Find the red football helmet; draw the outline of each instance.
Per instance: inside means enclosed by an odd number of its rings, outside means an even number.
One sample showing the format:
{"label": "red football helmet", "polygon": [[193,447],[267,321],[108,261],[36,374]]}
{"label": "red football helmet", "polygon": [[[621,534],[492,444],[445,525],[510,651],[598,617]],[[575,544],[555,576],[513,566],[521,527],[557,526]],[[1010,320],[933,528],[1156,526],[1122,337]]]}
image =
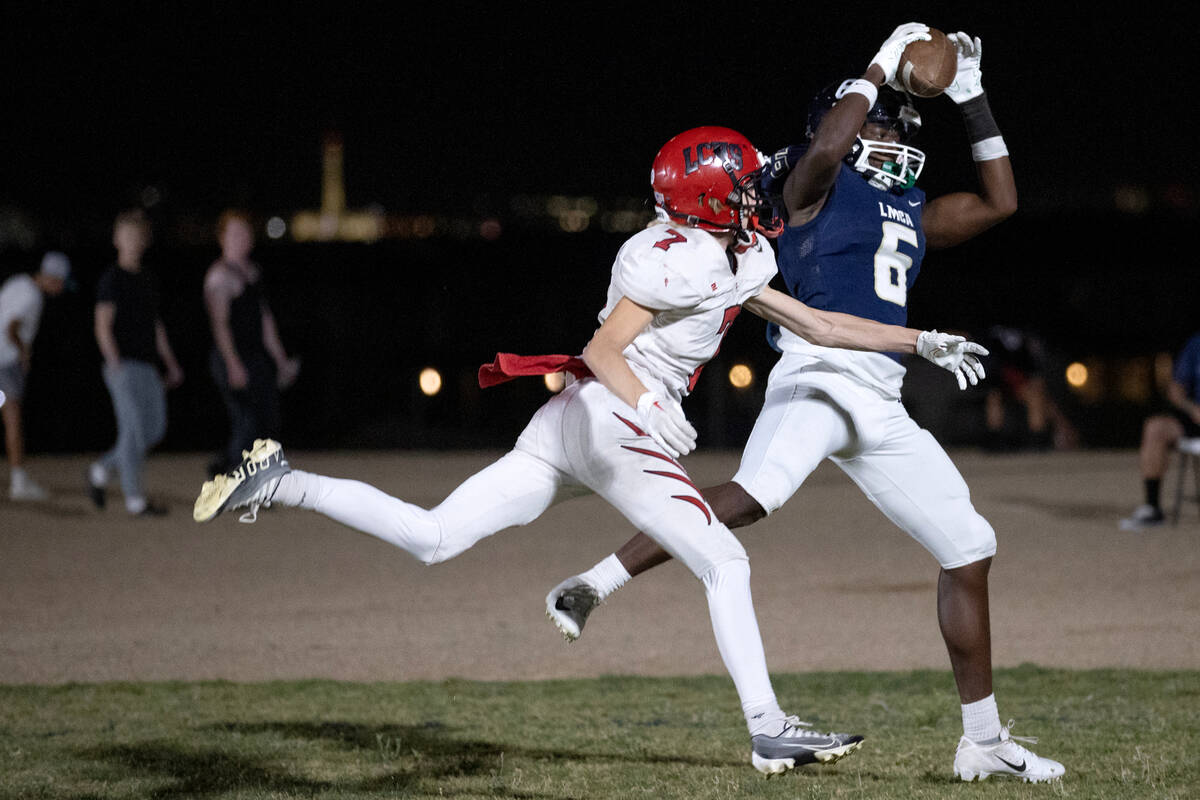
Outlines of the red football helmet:
{"label": "red football helmet", "polygon": [[671,138],[659,151],[653,162],[651,184],[656,204],[668,217],[692,227],[718,232],[757,231],[767,234],[775,233],[759,221],[765,209],[757,181],[765,165],[764,156],[741,134],[726,127],[704,126],[686,131]]}

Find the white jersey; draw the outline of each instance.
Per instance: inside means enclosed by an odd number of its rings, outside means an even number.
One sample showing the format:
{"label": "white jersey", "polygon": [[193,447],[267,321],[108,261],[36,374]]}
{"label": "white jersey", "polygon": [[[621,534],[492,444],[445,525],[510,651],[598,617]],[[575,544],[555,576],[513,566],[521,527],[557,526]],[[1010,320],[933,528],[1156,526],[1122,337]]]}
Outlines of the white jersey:
{"label": "white jersey", "polygon": [[7,332],[14,321],[18,322],[17,334],[26,347],[31,344],[37,333],[44,302],[42,292],[29,274],[21,273],[10,278],[0,286],[0,366],[7,366],[16,363],[20,356],[18,349],[8,338]]}
{"label": "white jersey", "polygon": [[615,259],[606,304],[598,319],[603,323],[623,296],[656,312],[652,322],[622,353],[635,373],[650,389],[660,385],[675,401],[689,394],[702,367],[715,356],[725,332],[746,300],[759,294],[777,273],[774,253],[769,244],[757,236],[748,244],[735,247],[731,258],[718,238],[701,229],[658,223],[627,239]]}

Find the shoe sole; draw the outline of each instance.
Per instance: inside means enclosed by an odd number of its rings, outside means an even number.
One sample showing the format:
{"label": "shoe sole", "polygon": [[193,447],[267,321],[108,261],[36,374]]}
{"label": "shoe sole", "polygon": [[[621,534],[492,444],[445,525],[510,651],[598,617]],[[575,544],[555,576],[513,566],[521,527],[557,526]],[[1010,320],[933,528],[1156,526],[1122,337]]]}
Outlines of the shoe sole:
{"label": "shoe sole", "polygon": [[1119,526],[1119,529],[1124,532],[1138,532],[1165,526],[1165,520],[1150,522],[1135,522],[1122,521]]}
{"label": "shoe sole", "polygon": [[565,640],[569,643],[576,641],[579,637],[579,632],[572,633],[569,629],[565,627],[557,616],[548,610],[546,610],[546,617],[551,621],[561,634]]}
{"label": "shoe sole", "polygon": [[[194,505],[193,514],[194,521],[202,523],[210,521],[220,514],[228,505],[233,494],[246,483],[247,477],[240,481],[235,481],[226,475],[219,475],[205,482]],[[260,463],[271,459],[281,453],[282,449],[280,443],[267,439],[251,451],[243,462],[248,461]],[[264,468],[260,466],[259,471]]]}
{"label": "shoe sole", "polygon": [[[775,775],[781,774],[796,766],[794,758],[775,759],[765,758],[752,751],[752,763],[755,768],[769,778]],[[836,748],[812,752],[814,761],[806,761],[801,763],[819,763],[823,765],[832,765],[846,756],[861,748],[865,740],[860,740]]]}
{"label": "shoe sole", "polygon": [[965,782],[982,782],[993,776],[1004,779],[1011,779],[1031,783],[1048,783],[1061,780],[1062,776],[1028,777],[1023,775],[1001,772],[985,772],[975,773],[968,771],[956,771],[955,775]]}

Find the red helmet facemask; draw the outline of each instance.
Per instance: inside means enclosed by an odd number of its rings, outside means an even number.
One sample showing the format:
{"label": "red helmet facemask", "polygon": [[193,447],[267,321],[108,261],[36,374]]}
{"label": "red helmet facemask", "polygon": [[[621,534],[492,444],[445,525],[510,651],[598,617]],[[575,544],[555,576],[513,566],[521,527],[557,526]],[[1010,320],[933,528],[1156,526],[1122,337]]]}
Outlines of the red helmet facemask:
{"label": "red helmet facemask", "polygon": [[779,230],[764,225],[759,217],[765,216],[764,200],[757,184],[765,165],[763,155],[740,133],[726,127],[706,126],[686,131],[670,139],[660,150],[653,163],[651,181],[656,205],[670,218],[686,225],[709,231],[742,233],[759,232],[774,236]]}

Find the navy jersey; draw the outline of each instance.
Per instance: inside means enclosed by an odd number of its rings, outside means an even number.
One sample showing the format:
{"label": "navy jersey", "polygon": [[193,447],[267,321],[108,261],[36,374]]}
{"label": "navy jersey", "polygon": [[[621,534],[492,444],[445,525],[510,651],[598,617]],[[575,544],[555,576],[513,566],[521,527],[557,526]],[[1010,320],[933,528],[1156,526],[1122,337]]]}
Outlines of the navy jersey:
{"label": "navy jersey", "polygon": [[791,295],[813,308],[843,312],[889,324],[905,325],[907,321],[907,296],[919,272],[925,249],[925,238],[920,222],[926,194],[916,187],[898,192],[881,190],[873,186],[844,162],[820,212],[803,226],[787,226],[778,239],[778,269]]}

